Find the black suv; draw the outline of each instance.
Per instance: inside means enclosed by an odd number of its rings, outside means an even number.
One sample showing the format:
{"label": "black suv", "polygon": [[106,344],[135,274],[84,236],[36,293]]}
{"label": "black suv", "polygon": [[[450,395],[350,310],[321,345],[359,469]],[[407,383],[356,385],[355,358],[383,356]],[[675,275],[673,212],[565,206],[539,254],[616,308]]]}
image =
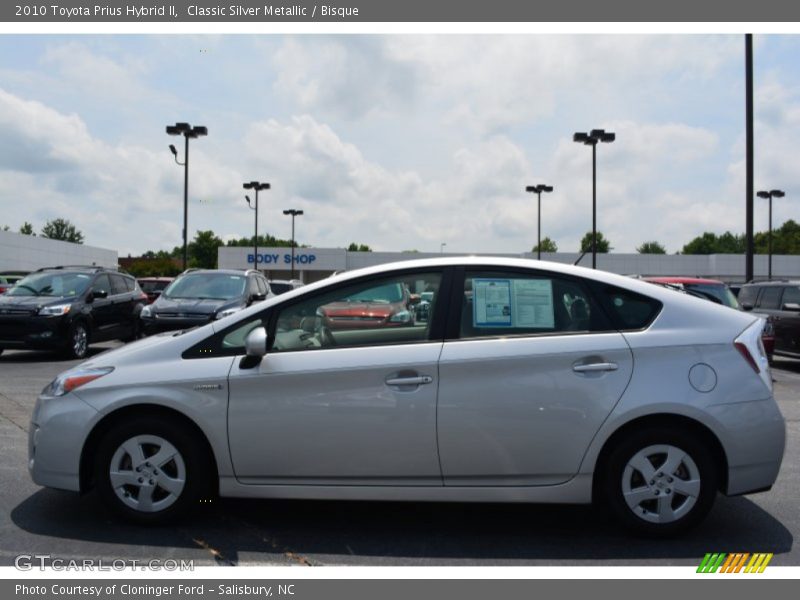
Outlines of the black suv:
{"label": "black suv", "polygon": [[742,286],[739,292],[738,299],[742,309],[764,315],[772,326],[774,335],[774,354],[795,358],[800,358],[800,281],[771,281],[746,284]]}
{"label": "black suv", "polygon": [[183,329],[203,325],[234,313],[252,304],[274,296],[266,279],[262,274],[254,270],[211,270],[189,269],[176,278],[161,294],[156,301],[144,308],[140,313],[144,331],[148,335],[166,331]]}
{"label": "black suv", "polygon": [[101,267],[62,266],[40,269],[26,276],[0,298],[0,354],[6,349],[35,349],[63,351],[71,358],[85,358],[90,343],[119,339],[126,341],[137,338],[140,331],[139,313],[148,299],[131,275]]}

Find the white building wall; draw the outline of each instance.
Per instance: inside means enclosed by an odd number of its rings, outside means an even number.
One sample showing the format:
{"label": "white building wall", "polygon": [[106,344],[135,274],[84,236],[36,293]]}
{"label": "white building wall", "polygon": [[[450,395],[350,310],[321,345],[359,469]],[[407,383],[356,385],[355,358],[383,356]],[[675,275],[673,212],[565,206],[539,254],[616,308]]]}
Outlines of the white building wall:
{"label": "white building wall", "polygon": [[50,239],[37,236],[24,235],[12,232],[0,231],[0,271],[31,271],[44,267],[63,265],[92,265],[108,267],[116,267],[118,263],[118,251]]}

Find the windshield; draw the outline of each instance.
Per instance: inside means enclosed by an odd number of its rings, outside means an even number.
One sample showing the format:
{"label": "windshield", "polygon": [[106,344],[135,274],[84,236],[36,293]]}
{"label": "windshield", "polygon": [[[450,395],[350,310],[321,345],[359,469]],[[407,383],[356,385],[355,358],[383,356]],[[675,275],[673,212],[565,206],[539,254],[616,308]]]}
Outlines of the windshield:
{"label": "windshield", "polygon": [[684,289],[691,291],[698,292],[703,295],[711,296],[717,299],[724,305],[732,308],[739,309],[739,304],[735,296],[727,286],[723,284],[698,284],[690,283],[684,285]]}
{"label": "windshield", "polygon": [[216,273],[199,273],[185,275],[178,278],[167,287],[161,296],[170,299],[206,299],[227,300],[242,296],[244,291],[246,280],[244,276]]}
{"label": "windshield", "polygon": [[34,296],[57,297],[73,297],[78,296],[85,292],[92,278],[90,274],[63,272],[46,272],[32,274],[22,279],[6,294],[10,296]]}
{"label": "windshield", "polygon": [[403,298],[402,284],[398,283],[392,283],[364,290],[341,300],[345,302],[361,302],[384,303],[395,303],[401,301]]}

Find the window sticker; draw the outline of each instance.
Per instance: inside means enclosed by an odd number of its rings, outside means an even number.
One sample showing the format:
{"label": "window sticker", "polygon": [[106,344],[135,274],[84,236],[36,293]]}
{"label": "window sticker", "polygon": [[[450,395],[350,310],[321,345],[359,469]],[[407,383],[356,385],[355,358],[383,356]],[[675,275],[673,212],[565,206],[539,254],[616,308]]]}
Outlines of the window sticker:
{"label": "window sticker", "polygon": [[513,316],[513,326],[523,328],[555,329],[555,325],[552,280],[546,279],[515,279],[513,283],[513,305],[515,309]]}
{"label": "window sticker", "polygon": [[477,328],[496,328],[501,327],[534,329],[555,329],[555,324],[552,281],[548,279],[483,279],[475,278],[473,282],[473,326]]}
{"label": "window sticker", "polygon": [[473,279],[473,326],[478,327],[512,327],[511,288],[511,280],[505,279]]}

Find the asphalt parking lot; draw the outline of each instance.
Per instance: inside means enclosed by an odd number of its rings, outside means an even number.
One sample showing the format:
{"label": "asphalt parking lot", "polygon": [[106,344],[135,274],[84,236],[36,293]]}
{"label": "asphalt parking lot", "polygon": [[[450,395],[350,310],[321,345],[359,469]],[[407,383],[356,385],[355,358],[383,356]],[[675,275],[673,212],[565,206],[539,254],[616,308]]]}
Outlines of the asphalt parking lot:
{"label": "asphalt parking lot", "polygon": [[[195,565],[417,565],[696,565],[706,552],[774,552],[773,565],[800,565],[800,553],[793,547],[794,536],[800,533],[800,512],[796,501],[800,494],[800,361],[777,359],[773,374],[776,395],[788,426],[788,441],[780,477],[771,492],[736,498],[719,497],[711,514],[700,527],[681,538],[657,542],[628,536],[589,506],[504,505],[222,500],[203,507],[196,517],[170,526],[136,527],[113,520],[93,497],[39,488],[27,474],[27,429],[36,394],[58,373],[76,364],[44,353],[6,351],[0,361],[0,565],[11,565],[19,554],[44,554],[63,559],[145,560],[158,559],[193,560]],[[92,348],[93,354],[117,344],[105,344]]]}

